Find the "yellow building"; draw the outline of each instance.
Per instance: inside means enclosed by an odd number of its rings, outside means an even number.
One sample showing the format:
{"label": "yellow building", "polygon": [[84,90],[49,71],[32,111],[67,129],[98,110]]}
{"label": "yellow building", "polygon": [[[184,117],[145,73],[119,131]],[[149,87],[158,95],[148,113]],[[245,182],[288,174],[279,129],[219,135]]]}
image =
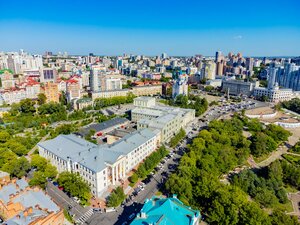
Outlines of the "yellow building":
{"label": "yellow building", "polygon": [[59,99],[60,93],[58,89],[58,84],[56,83],[52,83],[48,82],[50,83],[46,83],[44,87],[44,93],[47,98],[47,103],[52,102],[59,102]]}

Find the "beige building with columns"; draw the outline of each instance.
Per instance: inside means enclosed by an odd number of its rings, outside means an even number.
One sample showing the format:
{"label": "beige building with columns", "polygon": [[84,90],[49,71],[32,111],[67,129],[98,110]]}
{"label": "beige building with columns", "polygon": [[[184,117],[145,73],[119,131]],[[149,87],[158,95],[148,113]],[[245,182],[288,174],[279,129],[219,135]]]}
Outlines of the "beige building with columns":
{"label": "beige building with columns", "polygon": [[96,145],[74,135],[60,135],[54,139],[42,142],[38,144],[39,150],[39,154],[50,161],[52,165],[56,166],[59,172],[67,171],[77,173],[90,185],[93,195],[99,197],[107,190],[109,186],[113,186],[118,185],[127,178],[127,174],[150,154],[157,149],[160,143],[160,132],[157,130],[153,131],[149,129],[142,129],[129,134],[110,145]]}

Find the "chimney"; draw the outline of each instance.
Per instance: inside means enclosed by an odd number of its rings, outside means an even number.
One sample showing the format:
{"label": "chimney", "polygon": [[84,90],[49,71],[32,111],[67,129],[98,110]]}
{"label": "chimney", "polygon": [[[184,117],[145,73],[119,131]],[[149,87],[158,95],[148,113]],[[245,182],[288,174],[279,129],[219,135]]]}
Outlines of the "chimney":
{"label": "chimney", "polygon": [[20,215],[19,214],[15,216],[18,217],[16,218],[20,219]]}

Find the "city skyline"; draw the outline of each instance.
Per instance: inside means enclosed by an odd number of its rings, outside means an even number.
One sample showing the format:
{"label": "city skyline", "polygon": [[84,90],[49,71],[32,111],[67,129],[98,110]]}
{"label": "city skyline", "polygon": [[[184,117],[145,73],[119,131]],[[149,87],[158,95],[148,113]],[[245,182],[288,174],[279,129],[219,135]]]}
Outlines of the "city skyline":
{"label": "city skyline", "polygon": [[168,1],[161,2],[155,1],[145,7],[137,1],[131,1],[130,4],[125,4],[121,1],[115,1],[115,3],[90,1],[87,5],[79,1],[63,2],[54,1],[50,4],[42,3],[34,0],[29,2],[14,1],[5,3],[6,8],[13,9],[3,11],[0,17],[0,26],[4,32],[0,37],[0,51],[15,51],[21,48],[40,55],[46,51],[61,52],[66,51],[72,55],[85,55],[92,52],[98,55],[121,55],[125,53],[131,54],[158,55],[165,52],[173,56],[188,56],[199,54],[208,56],[213,55],[216,50],[220,50],[225,53],[230,52],[241,52],[247,56],[296,56],[300,54],[300,47],[298,43],[300,39],[300,22],[297,10],[300,3],[294,0],[287,0],[284,5],[277,1],[268,1],[260,2],[255,0],[250,4],[233,1],[229,4],[221,1],[208,2],[190,1],[182,3],[176,3]]}

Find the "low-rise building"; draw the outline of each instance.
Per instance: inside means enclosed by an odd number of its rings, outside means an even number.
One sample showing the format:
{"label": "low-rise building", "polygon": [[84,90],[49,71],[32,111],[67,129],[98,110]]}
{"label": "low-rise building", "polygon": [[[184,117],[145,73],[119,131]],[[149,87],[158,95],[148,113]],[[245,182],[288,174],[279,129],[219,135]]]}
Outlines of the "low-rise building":
{"label": "low-rise building", "polygon": [[264,96],[266,96],[270,102],[274,102],[287,101],[292,99],[293,97],[293,93],[292,89],[279,89],[278,85],[273,88],[264,88],[258,87],[254,89],[254,96],[257,98]]}
{"label": "low-rise building", "polygon": [[149,155],[156,150],[160,143],[160,133],[158,130],[154,131],[147,129],[143,129],[127,135],[126,136],[110,145],[96,145],[74,135],[60,135],[54,139],[42,142],[38,144],[40,155],[50,161],[52,165],[56,166],[59,172],[67,171],[77,173],[90,185],[93,195],[99,197],[107,190],[110,185],[117,185],[121,181],[126,179],[128,173]]}
{"label": "low-rise building", "polygon": [[257,82],[245,82],[242,80],[223,80],[222,83],[222,91],[226,93],[228,93],[232,95],[245,95],[249,96],[253,94],[255,88],[259,86],[259,83]]}
{"label": "low-rise building", "polygon": [[162,93],[162,85],[160,84],[158,85],[152,85],[142,86],[138,86],[132,87],[132,93],[136,96],[146,96],[161,95]]}
{"label": "low-rise building", "polygon": [[82,137],[84,137],[89,134],[90,130],[94,130],[95,132],[94,136],[97,137],[102,136],[111,131],[115,129],[120,128],[127,126],[130,122],[130,121],[125,118],[124,118],[117,117],[110,120],[101,123],[93,124],[92,124],[84,128],[82,128],[79,132],[75,133],[79,135]]}
{"label": "low-rise building", "polygon": [[109,98],[121,96],[127,96],[130,91],[129,89],[122,89],[120,90],[106,91],[92,92],[91,95],[92,100],[94,100],[98,98]]}
{"label": "low-rise building", "polygon": [[197,225],[200,223],[201,217],[200,211],[191,209],[191,207],[185,205],[174,195],[173,197],[169,198],[158,197],[154,196],[150,199],[146,199],[144,204],[141,210],[131,224],[132,225],[144,225],[157,224],[188,225]]}
{"label": "low-rise building", "polygon": [[3,224],[8,225],[40,225],[44,224],[59,225],[64,225],[64,215],[62,210],[52,201],[50,197],[41,190],[37,188],[30,188],[26,180],[22,179],[16,180],[15,179],[10,181],[5,180],[4,182],[0,182],[0,210],[1,216],[3,216],[5,220]]}
{"label": "low-rise building", "polygon": [[140,129],[148,128],[156,130],[156,129],[160,130],[161,136],[161,142],[168,143],[172,137],[178,133],[180,129],[184,127],[195,118],[195,109],[184,109],[175,107],[165,106],[160,106],[155,104],[155,98],[147,97],[139,97],[134,100],[135,109],[131,110],[131,120],[137,123],[137,128]]}
{"label": "low-rise building", "polygon": [[83,98],[79,99],[74,99],[72,102],[72,106],[74,110],[78,110],[91,106],[93,106],[93,102],[94,103],[92,99],[90,98]]}
{"label": "low-rise building", "polygon": [[162,93],[162,86],[160,85],[148,85],[144,86],[135,86],[130,89],[123,89],[117,90],[105,91],[91,92],[91,96],[93,100],[97,99],[98,98],[109,98],[121,96],[126,96],[130,93],[134,94],[136,96],[146,96],[161,95]]}

